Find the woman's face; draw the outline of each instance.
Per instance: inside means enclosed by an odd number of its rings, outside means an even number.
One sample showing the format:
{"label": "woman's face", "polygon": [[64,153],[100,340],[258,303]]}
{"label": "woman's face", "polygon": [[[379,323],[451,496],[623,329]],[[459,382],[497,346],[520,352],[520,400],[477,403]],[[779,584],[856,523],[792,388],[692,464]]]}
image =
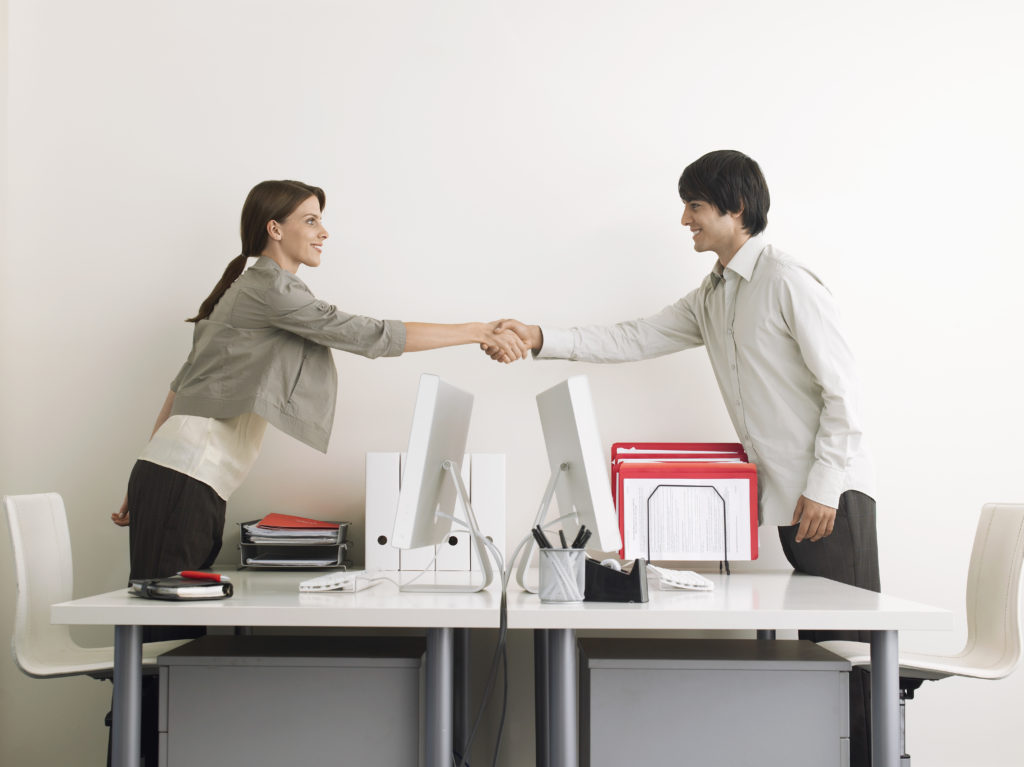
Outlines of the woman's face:
{"label": "woman's face", "polygon": [[280,257],[279,264],[288,271],[295,273],[300,265],[315,267],[320,265],[323,241],[329,236],[322,222],[318,199],[313,195],[302,203],[283,221],[270,222],[270,235]]}

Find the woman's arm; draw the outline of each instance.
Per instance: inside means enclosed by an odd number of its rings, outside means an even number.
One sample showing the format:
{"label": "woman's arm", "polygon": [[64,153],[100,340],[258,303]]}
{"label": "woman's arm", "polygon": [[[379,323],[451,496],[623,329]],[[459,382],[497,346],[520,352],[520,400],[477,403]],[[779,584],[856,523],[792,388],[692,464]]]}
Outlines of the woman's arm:
{"label": "woman's arm", "polygon": [[492,356],[502,362],[510,363],[524,357],[528,351],[527,346],[518,335],[510,329],[497,330],[497,322],[489,323],[475,322],[459,324],[446,324],[405,322],[406,333],[405,352],[412,352],[465,344],[477,344],[498,350]]}
{"label": "woman's arm", "polygon": [[[174,391],[169,391],[164,403],[159,412],[152,432],[151,437],[170,416],[175,396]],[[130,520],[127,499],[127,495],[123,501],[119,511],[112,514],[111,519],[115,525],[124,527],[130,525]]]}
{"label": "woman's arm", "polygon": [[157,417],[155,424],[151,433],[151,438],[170,416],[172,410],[175,397],[175,393],[173,390],[168,392],[166,399]]}

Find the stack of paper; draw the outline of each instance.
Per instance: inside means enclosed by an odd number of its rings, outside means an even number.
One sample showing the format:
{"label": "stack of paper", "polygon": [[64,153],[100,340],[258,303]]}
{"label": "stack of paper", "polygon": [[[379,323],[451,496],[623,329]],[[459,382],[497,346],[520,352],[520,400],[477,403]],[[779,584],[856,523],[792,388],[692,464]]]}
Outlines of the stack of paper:
{"label": "stack of paper", "polygon": [[741,445],[729,443],[617,443],[612,446],[611,465],[612,489],[618,512],[623,544],[620,554],[625,560],[640,557],[650,560],[752,560],[758,557],[756,467],[748,461]]}
{"label": "stack of paper", "polygon": [[294,516],[274,513],[268,515],[258,522],[243,525],[246,542],[261,544],[278,544],[283,543],[308,545],[338,542],[340,525],[336,522],[329,522]]}

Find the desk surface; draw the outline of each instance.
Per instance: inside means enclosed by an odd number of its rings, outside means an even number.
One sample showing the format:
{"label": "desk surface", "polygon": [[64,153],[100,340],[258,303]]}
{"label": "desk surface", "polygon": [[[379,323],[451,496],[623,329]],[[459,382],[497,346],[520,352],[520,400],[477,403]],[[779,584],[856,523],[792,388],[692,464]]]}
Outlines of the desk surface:
{"label": "desk surface", "polygon": [[712,592],[661,591],[654,581],[650,583],[649,602],[644,604],[586,603],[571,605],[542,604],[536,595],[510,589],[508,626],[513,629],[534,629],[723,630],[756,629],[881,630],[948,630],[953,628],[953,617],[950,611],[882,594],[878,594],[822,578],[785,572],[764,571],[725,575],[702,573],[716,584]]}
{"label": "desk surface", "polygon": [[[662,591],[652,582],[648,604],[588,603],[564,605],[542,604],[538,597],[510,585],[508,600],[509,629],[737,630],[742,629],[952,630],[954,616],[946,610],[809,576],[767,571],[729,575],[705,574],[716,585],[713,592]],[[390,581],[356,593],[298,593],[298,583],[316,574],[311,572],[246,570],[231,573],[235,593],[231,599],[193,602],[173,602],[135,598],[124,589],[53,605],[50,619],[59,624],[320,627],[418,627],[497,628],[500,591],[494,584],[486,592],[442,594],[400,592]]]}
{"label": "desk surface", "polygon": [[[318,627],[497,628],[499,624],[500,587],[493,584],[487,591],[476,593],[400,593],[394,584],[386,581],[366,590],[355,592],[298,593],[298,583],[321,573],[307,571],[251,570],[235,571],[231,568],[216,568],[220,572],[230,572],[235,594],[229,599],[190,602],[153,600],[132,596],[124,589],[56,604],[51,607],[51,621],[60,624],[118,625],[172,625]],[[459,574],[421,577],[416,583],[425,583],[428,577],[437,577],[441,583],[466,576]]]}

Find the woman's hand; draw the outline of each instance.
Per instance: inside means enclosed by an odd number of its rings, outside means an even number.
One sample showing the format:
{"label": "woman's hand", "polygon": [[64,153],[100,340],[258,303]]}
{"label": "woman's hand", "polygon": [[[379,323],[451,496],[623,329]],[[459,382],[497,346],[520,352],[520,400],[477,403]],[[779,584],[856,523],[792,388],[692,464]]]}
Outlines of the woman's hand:
{"label": "woman's hand", "polygon": [[111,514],[111,519],[114,524],[121,527],[129,526],[130,522],[130,517],[128,507],[127,497],[125,497],[119,511]]}
{"label": "woman's hand", "polygon": [[479,346],[493,359],[507,364],[523,358],[528,354],[529,348],[520,336],[510,329],[501,327],[501,321],[484,324],[484,336]]}
{"label": "woman's hand", "polygon": [[498,329],[499,322],[473,322],[458,324],[445,324],[410,322],[405,322],[406,336],[404,352],[414,352],[451,346],[475,343],[494,352],[488,352],[496,360],[507,363],[523,358],[528,350],[520,338],[509,329]]}
{"label": "woman's hand", "polygon": [[[519,339],[519,343],[524,358],[530,350],[540,350],[543,345],[543,337],[540,327],[536,325],[529,326],[517,320],[511,319],[504,319],[492,324],[493,331],[498,334],[506,334],[511,332]],[[481,343],[481,349],[494,360],[501,362],[508,362],[512,361],[504,357],[504,351],[495,344]]]}

